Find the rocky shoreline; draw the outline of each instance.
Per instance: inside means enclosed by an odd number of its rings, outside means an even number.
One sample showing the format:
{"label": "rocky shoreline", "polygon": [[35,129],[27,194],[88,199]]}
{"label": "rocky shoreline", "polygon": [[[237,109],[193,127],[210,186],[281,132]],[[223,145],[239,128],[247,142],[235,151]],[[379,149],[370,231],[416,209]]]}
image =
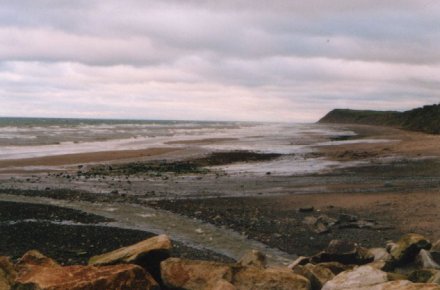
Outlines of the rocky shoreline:
{"label": "rocky shoreline", "polygon": [[173,242],[164,234],[116,250],[91,257],[86,265],[63,266],[35,250],[30,250],[14,263],[9,257],[0,256],[0,289],[70,290],[77,289],[91,290],[106,289],[144,289],[231,290],[236,289],[321,290],[345,290],[350,289],[391,290],[395,289],[410,290],[414,289],[431,290],[440,290],[440,241],[432,243],[421,235],[412,233],[405,235],[395,242],[389,242],[383,247],[367,249],[354,242],[333,239],[325,249],[310,256],[301,256],[286,267],[276,267],[267,265],[264,253],[251,250],[236,263],[225,263],[172,257]]}

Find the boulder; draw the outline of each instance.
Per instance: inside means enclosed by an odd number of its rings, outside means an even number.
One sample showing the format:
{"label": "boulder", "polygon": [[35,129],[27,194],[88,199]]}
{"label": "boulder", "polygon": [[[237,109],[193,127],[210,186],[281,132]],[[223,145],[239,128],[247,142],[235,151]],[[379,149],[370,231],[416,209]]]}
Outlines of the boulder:
{"label": "boulder", "polygon": [[440,286],[439,288],[438,285],[433,284],[419,283],[413,283],[409,281],[405,280],[401,280],[397,281],[393,281],[377,285],[373,287],[369,288],[361,288],[358,290],[440,290]]}
{"label": "boulder", "polygon": [[368,265],[363,266],[351,270],[343,272],[338,275],[333,279],[329,281],[324,285],[322,289],[325,290],[354,289],[360,289],[364,287],[372,287],[376,285],[384,283],[388,281],[387,273],[376,269]]}
{"label": "boulder", "polygon": [[303,221],[304,224],[308,225],[309,228],[313,231],[318,234],[323,234],[329,232],[332,226],[334,226],[337,221],[336,219],[331,218],[326,215],[320,215],[319,217],[309,216],[305,217]]}
{"label": "boulder", "polygon": [[414,271],[408,276],[408,280],[413,281],[411,282],[425,283],[429,281],[432,277],[436,275],[439,271],[431,269],[420,269]]}
{"label": "boulder", "polygon": [[342,272],[345,271],[353,269],[353,266],[351,265],[345,265],[338,262],[324,262],[322,263],[316,264],[322,267],[324,267],[328,269],[335,275],[337,275]]}
{"label": "boulder", "polygon": [[369,263],[374,260],[374,256],[365,248],[363,248],[354,243],[342,240],[332,240],[326,249],[320,253],[311,258],[314,263],[329,262],[338,262],[344,264],[352,264],[361,265]]}
{"label": "boulder", "polygon": [[232,284],[229,282],[225,280],[218,280],[213,286],[212,290],[236,290],[236,287]]}
{"label": "boulder", "polygon": [[16,272],[14,266],[12,262],[9,257],[0,256],[0,289],[3,290],[9,290],[13,284],[16,277]]}
{"label": "boulder", "polygon": [[392,260],[392,258],[391,256],[385,248],[370,248],[369,251],[374,257],[374,261],[383,261],[388,262]]}
{"label": "boulder", "polygon": [[20,260],[17,265],[17,274],[14,289],[39,290],[66,290],[73,289],[77,290],[124,289],[159,289],[158,285],[154,279],[140,267],[132,264],[124,264],[98,267],[94,266],[61,266],[52,260],[35,251],[32,251],[25,254]]}
{"label": "boulder", "polygon": [[418,234],[411,233],[404,236],[394,245],[390,249],[390,253],[396,265],[400,265],[412,262],[422,249],[429,250],[431,247],[431,243],[424,237]]}
{"label": "boulder", "polygon": [[281,290],[286,289],[310,289],[310,282],[304,277],[296,274],[286,268],[265,268],[250,266],[245,266],[219,263],[215,262],[188,260],[176,258],[169,258],[161,263],[162,280],[165,286],[171,288],[198,290],[215,289],[235,289],[239,290],[250,289],[277,289]]}
{"label": "boulder", "polygon": [[439,284],[440,286],[440,271],[439,271],[428,280],[428,283],[432,283]]}
{"label": "boulder", "polygon": [[253,266],[263,268],[265,268],[267,263],[265,255],[259,251],[255,250],[253,250],[248,252],[239,260],[238,264],[242,266]]}
{"label": "boulder", "polygon": [[332,271],[325,267],[318,265],[308,264],[304,266],[299,265],[293,269],[294,273],[296,273],[305,277],[310,281],[311,285],[311,289],[316,290],[320,290],[325,283],[330,280],[334,278],[335,275],[334,275]]}
{"label": "boulder", "polygon": [[309,257],[301,256],[294,261],[290,264],[288,266],[289,269],[292,269],[299,265],[305,265],[309,263],[310,263],[311,259]]}
{"label": "boulder", "polygon": [[292,290],[307,290],[311,289],[309,280],[302,276],[294,273],[290,270],[286,268],[269,268],[263,269],[255,267],[242,267],[234,269],[235,274],[233,278],[233,284],[237,290],[262,289]]}
{"label": "boulder", "polygon": [[177,258],[170,258],[160,263],[161,273],[161,277],[164,285],[170,288],[175,288],[196,290],[211,289],[217,286],[218,281],[223,280],[231,283],[233,274],[232,265],[214,262],[205,261],[185,260]]}
{"label": "boulder", "polygon": [[117,249],[113,251],[92,257],[89,259],[88,264],[97,266],[108,265],[113,265],[123,263],[127,263],[136,264],[142,267],[152,274],[155,279],[160,282],[160,262],[168,258],[170,255],[169,253],[172,247],[171,240],[165,235],[160,235],[145,240],[130,246]]}
{"label": "boulder", "polygon": [[438,264],[440,264],[440,240],[439,240],[435,242],[432,247],[430,253],[434,261]]}
{"label": "boulder", "polygon": [[440,269],[440,265],[436,263],[432,257],[430,252],[427,251],[422,249],[416,257],[415,260],[416,265],[417,265],[422,268],[427,269]]}

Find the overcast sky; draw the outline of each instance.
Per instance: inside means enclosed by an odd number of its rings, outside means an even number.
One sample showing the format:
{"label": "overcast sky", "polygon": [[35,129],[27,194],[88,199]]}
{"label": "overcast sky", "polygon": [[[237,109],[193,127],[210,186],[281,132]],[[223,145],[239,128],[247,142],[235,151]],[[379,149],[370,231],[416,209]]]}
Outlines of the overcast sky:
{"label": "overcast sky", "polygon": [[401,110],[440,102],[440,0],[393,1],[381,0],[309,0],[305,1],[259,0],[220,0],[212,1],[159,0],[155,1],[135,0],[74,0],[0,0],[0,116],[34,116],[67,117],[224,120],[288,121],[313,122],[332,108],[383,109]]}

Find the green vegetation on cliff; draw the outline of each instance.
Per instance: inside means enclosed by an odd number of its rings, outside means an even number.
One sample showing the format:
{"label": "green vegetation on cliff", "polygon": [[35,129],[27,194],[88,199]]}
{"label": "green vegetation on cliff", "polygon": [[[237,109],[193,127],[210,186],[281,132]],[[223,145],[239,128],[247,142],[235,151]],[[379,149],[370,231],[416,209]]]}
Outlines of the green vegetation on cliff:
{"label": "green vegetation on cliff", "polygon": [[360,124],[384,126],[391,126],[409,130],[418,131],[434,134],[440,134],[440,104],[436,104],[403,112],[391,111],[356,110],[342,109],[336,109],[331,111],[318,122],[321,123],[343,123]]}

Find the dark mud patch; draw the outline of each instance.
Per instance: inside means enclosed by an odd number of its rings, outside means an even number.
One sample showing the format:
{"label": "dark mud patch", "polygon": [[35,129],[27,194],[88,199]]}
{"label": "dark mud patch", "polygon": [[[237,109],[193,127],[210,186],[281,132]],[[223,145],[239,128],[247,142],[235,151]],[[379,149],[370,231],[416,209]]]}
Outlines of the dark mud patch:
{"label": "dark mud patch", "polygon": [[228,152],[215,152],[203,157],[194,159],[179,161],[166,161],[166,160],[146,162],[135,162],[123,164],[94,166],[85,172],[78,172],[78,175],[92,176],[107,175],[138,175],[161,176],[165,173],[184,174],[204,174],[211,171],[205,167],[223,165],[241,162],[245,162],[268,161],[281,156],[281,154],[269,153],[260,153],[248,151],[230,151]]}
{"label": "dark mud patch", "polygon": [[[63,264],[86,264],[89,258],[124,246],[130,245],[155,235],[144,231],[123,229],[91,224],[95,222],[107,221],[107,219],[75,210],[51,206],[22,203],[0,202],[1,214],[0,231],[1,235],[0,244],[0,255],[9,256],[16,260],[29,250],[35,249]],[[172,252],[172,256],[196,259],[233,262],[232,259],[209,250],[193,248],[178,242],[173,242],[174,247]],[[83,225],[74,225],[54,224],[46,220],[52,217],[55,221],[61,219],[68,219],[75,222],[88,223]],[[32,216],[36,221],[25,221]],[[29,208],[29,214],[25,211]],[[41,218],[45,221],[37,221]]]}

